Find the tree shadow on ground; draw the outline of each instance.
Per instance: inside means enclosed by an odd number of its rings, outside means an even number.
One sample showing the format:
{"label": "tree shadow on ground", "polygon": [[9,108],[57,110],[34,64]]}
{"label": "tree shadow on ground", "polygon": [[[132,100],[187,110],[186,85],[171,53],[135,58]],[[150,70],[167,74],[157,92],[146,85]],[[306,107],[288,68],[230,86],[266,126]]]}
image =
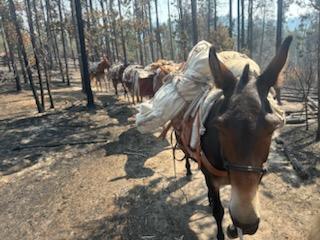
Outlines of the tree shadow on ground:
{"label": "tree shadow on ground", "polygon": [[109,143],[104,147],[106,152],[106,156],[118,154],[123,154],[127,156],[127,160],[125,164],[125,169],[126,175],[122,178],[142,178],[151,176],[155,173],[152,169],[144,167],[145,162],[150,158],[164,150],[162,149],[170,144],[165,140],[160,140],[151,134],[141,134],[136,128],[132,128],[122,133],[117,141]]}
{"label": "tree shadow on ground", "polygon": [[86,107],[82,105],[78,105],[70,108],[45,114],[39,116],[5,120],[1,121],[0,132],[0,140],[1,144],[0,153],[0,175],[6,175],[14,173],[31,166],[50,155],[59,152],[63,152],[68,145],[72,144],[73,148],[82,149],[84,148],[83,142],[99,141],[106,142],[111,138],[107,127],[102,128],[92,117],[94,112],[88,112]]}
{"label": "tree shadow on ground", "polygon": [[[90,221],[75,227],[80,230],[80,236],[76,236],[75,239],[99,240],[102,239],[149,239],[162,240],[185,239],[193,240],[198,238],[188,224],[194,220],[189,219],[197,212],[202,212],[206,214],[210,213],[210,208],[199,203],[206,199],[206,195],[196,197],[191,200],[184,199],[184,193],[176,194],[182,187],[186,185],[189,181],[185,176],[177,180],[173,180],[165,187],[163,187],[162,178],[157,178],[151,181],[147,186],[143,185],[137,185],[122,196],[117,197],[113,200],[118,211],[113,211],[113,215],[104,217],[96,220]],[[199,226],[200,229],[210,227],[215,228],[214,224],[206,222]]]}
{"label": "tree shadow on ground", "polygon": [[107,112],[110,117],[113,118],[117,119],[118,123],[121,125],[126,125],[132,123],[134,123],[128,119],[138,112],[133,108],[129,107],[127,103],[118,101],[116,97],[111,95],[100,95],[96,97],[101,101]]}

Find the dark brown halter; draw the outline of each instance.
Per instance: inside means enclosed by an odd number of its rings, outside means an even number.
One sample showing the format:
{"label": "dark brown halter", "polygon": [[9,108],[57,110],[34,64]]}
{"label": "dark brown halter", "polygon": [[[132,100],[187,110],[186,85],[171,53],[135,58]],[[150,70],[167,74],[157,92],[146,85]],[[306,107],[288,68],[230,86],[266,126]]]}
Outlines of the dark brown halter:
{"label": "dark brown halter", "polygon": [[222,147],[220,149],[220,153],[223,161],[223,165],[226,170],[229,174],[230,171],[247,172],[261,174],[261,179],[267,172],[267,168],[263,167],[257,167],[249,165],[231,164],[233,163],[228,162],[226,158],[224,157]]}

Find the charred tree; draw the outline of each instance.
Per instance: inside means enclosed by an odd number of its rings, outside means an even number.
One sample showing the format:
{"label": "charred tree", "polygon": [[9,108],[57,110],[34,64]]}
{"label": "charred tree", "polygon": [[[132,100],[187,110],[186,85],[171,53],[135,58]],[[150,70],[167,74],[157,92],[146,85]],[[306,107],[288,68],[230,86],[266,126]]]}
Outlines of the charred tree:
{"label": "charred tree", "polygon": [[90,108],[95,108],[93,95],[91,87],[89,75],[88,62],[86,50],[84,32],[82,15],[81,4],[80,0],[71,0],[74,1],[75,10],[77,22],[77,28],[78,32],[80,49],[82,66],[83,68],[83,74],[82,76],[85,88],[85,90],[87,98],[87,107]]}
{"label": "charred tree", "polygon": [[114,51],[116,55],[116,59],[119,60],[119,54],[117,42],[117,32],[116,23],[115,14],[113,8],[113,0],[109,0],[109,9],[111,14],[112,22],[113,39],[114,47]]}
{"label": "charred tree", "polygon": [[241,49],[241,45],[240,41],[241,39],[240,35],[241,37],[240,20],[240,0],[238,0],[237,3],[237,50],[239,53]]}
{"label": "charred tree", "polygon": [[37,30],[40,48],[41,53],[39,53],[39,57],[41,57],[43,69],[44,69],[45,78],[46,86],[49,98],[50,104],[50,108],[54,108],[54,104],[51,92],[50,83],[50,75],[48,67],[49,63],[48,58],[49,54],[48,53],[49,49],[45,49],[42,40],[41,35],[41,31],[40,27],[39,18],[37,12],[36,4],[36,0],[32,0],[33,8],[33,10],[35,14],[35,18],[36,28]]}
{"label": "charred tree", "polygon": [[207,0],[207,6],[208,10],[207,15],[207,35],[208,35],[207,39],[209,40],[211,37],[211,29],[212,13],[212,5],[211,7],[212,2],[211,0]]}
{"label": "charred tree", "polygon": [[[283,14],[283,0],[277,0],[277,20],[276,37],[276,51],[277,53],[281,45],[282,40]],[[275,87],[276,94],[276,98],[279,105],[282,105],[281,98],[281,91],[279,87]]]}
{"label": "charred tree", "polygon": [[9,35],[7,31],[3,25],[2,21],[1,23],[2,27],[3,41],[7,41],[6,42],[8,46],[8,52],[10,59],[13,70],[14,75],[15,79],[16,87],[16,91],[19,92],[21,91],[21,84],[19,75],[18,70],[16,63],[16,60],[13,52],[14,46],[11,41]]}
{"label": "charred tree", "polygon": [[245,21],[244,11],[245,7],[244,0],[241,0],[241,48],[244,48],[245,46],[245,26],[244,28],[245,24],[244,25]]}
{"label": "charred tree", "polygon": [[175,56],[174,55],[173,43],[172,38],[172,26],[171,19],[170,4],[170,0],[168,0],[168,21],[169,29],[170,45],[170,55],[172,60],[174,60]]}
{"label": "charred tree", "polygon": [[[46,37],[46,47],[48,55],[49,69],[52,70],[54,66],[53,61],[53,57],[57,65],[57,60],[54,49],[51,47],[53,46],[51,32],[50,20],[47,14],[47,16],[46,17],[44,13],[43,15],[43,19],[45,27]],[[43,12],[48,14],[48,10],[47,8],[47,13],[42,0],[40,0],[40,5]],[[52,53],[53,51],[53,55]]]}
{"label": "charred tree", "polygon": [[29,61],[25,50],[22,36],[20,28],[16,14],[15,6],[13,0],[8,0],[9,4],[10,13],[13,23],[15,26],[15,32],[16,30],[19,46],[20,46],[27,72],[29,82],[36,104],[38,112],[41,113],[44,111],[39,100],[33,81],[33,78],[29,63]]}
{"label": "charred tree", "polygon": [[103,0],[99,0],[99,1],[101,8],[103,16],[102,20],[103,18],[104,35],[105,41],[104,39],[105,49],[107,53],[109,59],[111,56],[110,42],[109,33],[107,27],[108,29],[108,23],[106,15],[106,13],[104,5]]}
{"label": "charred tree", "polygon": [[11,67],[12,61],[10,58],[11,58],[10,47],[6,45],[9,45],[7,40],[8,40],[5,35],[3,26],[1,29],[0,28],[2,38],[3,46],[5,53],[6,57],[4,65],[5,64],[6,64],[8,68],[9,73],[10,72],[12,71]]}
{"label": "charred tree", "polygon": [[[120,29],[121,39],[123,51],[124,63],[126,66],[127,62],[127,56],[126,45],[124,35],[122,22],[120,25]],[[118,6],[120,21],[122,21],[121,5],[121,4],[120,0],[118,0]]]}
{"label": "charred tree", "polygon": [[44,7],[46,7],[48,23],[49,26],[50,38],[54,39],[53,40],[53,48],[55,52],[55,54],[59,67],[60,73],[62,78],[62,82],[65,83],[65,78],[62,64],[61,60],[58,46],[57,41],[57,39],[55,31],[51,26],[51,21],[52,17],[51,10],[50,12],[51,6],[49,0],[45,0],[46,6]]}
{"label": "charred tree", "polygon": [[158,10],[158,0],[155,0],[155,4],[156,16],[156,22],[157,28],[156,32],[157,44],[159,48],[160,56],[163,59],[164,58],[162,46],[161,36],[160,29],[159,19]]}
{"label": "charred tree", "polygon": [[318,127],[317,128],[316,137],[316,141],[320,141],[320,7],[318,10],[318,38],[317,55],[317,87],[318,105],[317,122]]}
{"label": "charred tree", "polygon": [[191,4],[192,18],[192,30],[193,36],[192,34],[193,38],[192,36],[193,41],[193,45],[196,45],[198,41],[198,34],[197,17],[197,0],[191,0]]}
{"label": "charred tree", "polygon": [[247,36],[247,43],[249,52],[249,56],[252,57],[253,47],[253,0],[249,0],[248,3],[248,19]]}
{"label": "charred tree", "polygon": [[63,52],[65,64],[65,68],[67,81],[67,85],[70,86],[69,69],[67,56],[66,47],[66,43],[64,27],[64,20],[62,15],[61,0],[58,0],[58,9],[59,13],[60,25],[61,39],[63,48]]}
{"label": "charred tree", "polygon": [[38,47],[35,39],[35,35],[33,23],[33,18],[31,9],[31,5],[30,0],[25,0],[27,16],[30,33],[30,36],[33,50],[35,61],[37,71],[39,82],[40,93],[41,99],[41,103],[43,110],[45,110],[44,93],[42,81],[42,76],[40,64],[39,57]]}
{"label": "charred tree", "polygon": [[232,0],[229,0],[229,37],[232,38],[233,27],[233,23],[232,10]]}
{"label": "charred tree", "polygon": [[[155,60],[154,52],[153,37],[153,28],[152,24],[151,7],[151,0],[150,0],[146,3],[148,4],[148,9],[149,25],[149,41],[151,56],[152,62],[156,61]],[[170,16],[169,17],[170,19]]]}
{"label": "charred tree", "polygon": [[266,14],[266,6],[264,3],[263,9],[263,13],[262,26],[261,39],[260,43],[259,56],[258,60],[260,65],[262,65],[262,55],[264,43],[265,28]]}
{"label": "charred tree", "polygon": [[186,60],[187,58],[187,37],[185,33],[185,24],[183,10],[182,4],[182,0],[178,0],[178,4],[179,20],[179,30],[180,40],[179,38],[180,44],[180,51],[182,51],[183,60]]}

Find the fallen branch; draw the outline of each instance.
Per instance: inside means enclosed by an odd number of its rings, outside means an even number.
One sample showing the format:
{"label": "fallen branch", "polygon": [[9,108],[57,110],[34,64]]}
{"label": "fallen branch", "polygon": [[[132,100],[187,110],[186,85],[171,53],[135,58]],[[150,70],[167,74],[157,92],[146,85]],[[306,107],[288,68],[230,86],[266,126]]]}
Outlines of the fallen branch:
{"label": "fallen branch", "polygon": [[309,178],[309,175],[306,170],[299,161],[294,154],[291,153],[285,145],[284,147],[284,151],[285,155],[290,162],[294,169],[301,179],[305,179],[304,180]]}
{"label": "fallen branch", "polygon": [[105,143],[109,141],[108,139],[102,139],[104,140],[88,141],[79,142],[61,143],[44,144],[42,145],[26,145],[18,146],[12,149],[12,151],[18,151],[23,149],[38,148],[49,148],[63,146],[70,145],[68,146],[77,145],[94,144],[101,143]]}

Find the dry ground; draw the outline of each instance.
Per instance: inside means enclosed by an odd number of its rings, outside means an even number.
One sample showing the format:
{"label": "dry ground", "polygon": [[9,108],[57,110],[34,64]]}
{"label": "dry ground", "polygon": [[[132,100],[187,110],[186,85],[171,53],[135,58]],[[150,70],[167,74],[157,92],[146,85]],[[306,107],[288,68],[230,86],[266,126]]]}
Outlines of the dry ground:
{"label": "dry ground", "polygon": [[[206,196],[206,187],[201,173],[197,169],[196,163],[192,165],[194,175],[190,181],[185,176],[184,163],[176,162],[178,177],[174,178],[173,165],[169,141],[161,141],[151,134],[142,135],[134,127],[135,108],[127,104],[122,98],[118,99],[111,94],[102,93],[96,94],[97,106],[96,111],[86,111],[84,98],[80,90],[78,75],[74,73],[71,89],[58,82],[54,82],[54,96],[57,108],[44,114],[36,114],[33,100],[29,90],[16,95],[11,84],[1,84],[0,97],[0,240],[43,239],[55,240],[70,239],[134,239],[213,239],[216,231],[215,223],[210,213]],[[312,172],[307,180],[300,180],[281,150],[282,146],[273,144],[269,160],[270,173],[263,180],[261,186],[261,227],[256,235],[245,239],[305,240],[314,216],[320,213],[319,199],[320,195],[319,162],[315,160],[319,155],[319,145],[313,144],[309,133],[301,135],[302,129],[285,127],[283,137],[287,144],[298,151],[310,151],[310,160],[304,165]],[[229,188],[222,188],[223,204],[227,212]],[[227,213],[224,223],[225,227],[231,222]]]}

